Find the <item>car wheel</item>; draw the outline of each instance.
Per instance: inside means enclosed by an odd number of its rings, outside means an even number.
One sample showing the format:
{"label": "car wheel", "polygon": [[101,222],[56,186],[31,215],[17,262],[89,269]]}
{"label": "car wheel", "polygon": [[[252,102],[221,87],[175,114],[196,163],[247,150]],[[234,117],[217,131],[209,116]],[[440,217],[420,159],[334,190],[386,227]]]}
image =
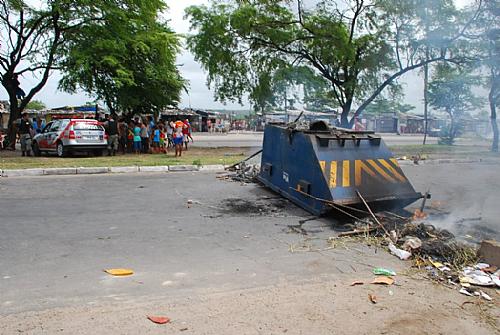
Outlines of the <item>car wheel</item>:
{"label": "car wheel", "polygon": [[66,155],[66,151],[62,143],[60,142],[58,142],[56,148],[56,152],[58,157],[65,157]]}
{"label": "car wheel", "polygon": [[36,141],[32,144],[32,148],[34,156],[39,157],[41,156],[41,152],[39,147]]}

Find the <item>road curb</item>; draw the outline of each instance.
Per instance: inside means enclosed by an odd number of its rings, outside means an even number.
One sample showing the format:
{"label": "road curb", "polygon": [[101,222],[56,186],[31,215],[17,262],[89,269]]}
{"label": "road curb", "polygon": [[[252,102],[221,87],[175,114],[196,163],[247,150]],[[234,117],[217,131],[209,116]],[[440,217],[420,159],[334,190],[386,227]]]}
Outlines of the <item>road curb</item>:
{"label": "road curb", "polygon": [[[193,165],[172,165],[170,166],[132,166],[110,167],[91,167],[69,168],[26,169],[0,170],[0,177],[27,177],[49,175],[75,175],[79,174],[83,175],[98,174],[140,173],[149,173],[153,172],[157,173],[174,172],[219,172],[224,171],[225,165],[205,165],[201,166]],[[493,159],[434,159],[430,160],[423,160],[419,161],[418,165],[462,164],[469,163],[476,163],[497,164],[499,160]],[[401,166],[416,166],[412,160],[402,160],[398,161]]]}
{"label": "road curb", "polygon": [[140,171],[138,172],[168,172],[170,168],[169,166],[140,166],[138,170]]}
{"label": "road curb", "polygon": [[217,172],[224,171],[224,165],[207,165],[203,166],[191,165],[173,165],[171,166],[131,166],[109,167],[90,167],[68,168],[27,169],[14,169],[0,170],[0,177],[25,177],[51,175],[51,176],[64,175],[81,175],[104,174],[142,173],[181,172]]}
{"label": "road curb", "polygon": [[29,176],[41,176],[45,173],[43,169],[14,169],[12,170],[2,170],[1,172],[1,176],[4,177],[10,177]]}
{"label": "road curb", "polygon": [[77,168],[49,168],[43,170],[43,175],[72,175],[77,174]]}
{"label": "road curb", "polygon": [[169,166],[169,171],[177,172],[188,171],[198,171],[199,169],[199,167],[195,165],[172,165],[174,166]]}
{"label": "road curb", "polygon": [[110,167],[109,169],[109,173],[135,173],[139,172],[139,167],[137,166],[121,166],[117,167]]}
{"label": "road curb", "polygon": [[221,172],[225,170],[225,166],[223,165],[201,165],[203,166],[199,166],[199,170],[197,171],[204,172]]}
{"label": "road curb", "polygon": [[416,164],[411,160],[398,160],[398,163],[402,166],[428,165],[452,164],[478,163],[496,163],[500,162],[496,159],[490,159],[437,159],[421,160]]}
{"label": "road curb", "polygon": [[79,174],[102,174],[109,173],[109,168],[107,167],[80,167],[79,169],[78,167],[76,173]]}

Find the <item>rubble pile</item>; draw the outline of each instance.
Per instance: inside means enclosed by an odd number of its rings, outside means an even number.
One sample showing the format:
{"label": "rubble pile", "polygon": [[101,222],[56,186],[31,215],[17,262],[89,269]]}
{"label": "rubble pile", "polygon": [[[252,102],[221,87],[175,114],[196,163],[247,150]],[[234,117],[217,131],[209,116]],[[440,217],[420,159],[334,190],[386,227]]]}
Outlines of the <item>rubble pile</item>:
{"label": "rubble pile", "polygon": [[416,268],[425,270],[428,278],[439,282],[449,287],[457,289],[461,294],[480,297],[485,300],[490,301],[494,299],[487,293],[486,288],[500,288],[500,271],[497,266],[478,262],[481,257],[474,246],[457,241],[452,233],[444,229],[439,229],[424,221],[428,218],[422,211],[418,211],[414,216],[406,217],[387,212],[374,214],[370,219],[363,218],[350,225],[352,230],[340,233],[337,238],[341,239],[345,237],[356,236],[363,238],[369,238],[371,244],[374,238],[378,240],[378,244],[389,249],[390,253],[403,260],[412,260]]}

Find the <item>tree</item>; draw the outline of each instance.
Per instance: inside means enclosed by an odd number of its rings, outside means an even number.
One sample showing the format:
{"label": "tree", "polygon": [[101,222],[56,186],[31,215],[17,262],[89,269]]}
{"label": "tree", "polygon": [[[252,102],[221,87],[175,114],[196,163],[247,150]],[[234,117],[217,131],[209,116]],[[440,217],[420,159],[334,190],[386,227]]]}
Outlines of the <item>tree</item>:
{"label": "tree", "polygon": [[363,114],[373,114],[378,115],[386,113],[406,113],[416,108],[415,106],[408,104],[403,104],[393,99],[380,98],[376,100],[366,108]]}
{"label": "tree", "polygon": [[26,105],[26,109],[35,110],[39,111],[42,110],[46,109],[46,104],[39,100],[32,100]]}
{"label": "tree", "polygon": [[[423,27],[423,38],[425,45],[420,56],[422,60],[428,60],[432,57],[431,53],[442,41],[442,36],[448,36],[449,34],[447,22],[459,16],[452,0],[409,0],[413,2],[413,6],[416,10],[416,14],[415,18],[418,26]],[[428,130],[429,108],[428,110],[429,100],[428,94],[429,86],[429,71],[432,64],[426,64],[423,66],[424,82],[424,134],[423,145],[426,145]]]}
{"label": "tree", "polygon": [[[328,93],[342,109],[341,122],[344,127],[352,127],[355,119],[383,90],[396,84],[399,77],[408,72],[428,64],[453,58],[448,51],[450,46],[459,37],[443,36],[440,44],[433,48],[432,57],[422,61],[418,56],[426,44],[419,37],[422,33],[415,20],[411,21],[412,29],[403,30],[394,27],[394,23],[402,14],[393,8],[400,8],[400,1],[379,0],[367,1],[362,0],[346,1],[347,5],[341,9],[333,0],[322,0],[312,9],[306,9],[301,1],[270,1],[264,0],[242,1],[233,0],[224,2],[212,1],[211,6],[195,6],[187,8],[186,13],[190,20],[192,30],[198,31],[188,38],[188,47],[208,73],[207,83],[215,88],[216,99],[223,101],[241,101],[241,97],[252,90],[266,76],[258,76],[262,72],[274,72],[277,64],[298,65],[307,67],[328,84]],[[406,16],[414,17],[414,8],[411,2],[405,3]],[[458,27],[452,30],[455,35],[460,36],[462,32]]]}
{"label": "tree", "polygon": [[159,21],[159,13],[167,8],[162,0],[136,2],[136,11],[121,12],[120,15],[110,15],[99,25],[89,26],[79,31],[69,44],[69,52],[64,64],[66,72],[59,86],[70,93],[80,89],[104,101],[111,112],[123,111],[129,114],[157,112],[168,105],[177,105],[180,99],[180,92],[185,86],[185,82],[181,77],[175,63],[180,47],[179,37],[164,23]]}
{"label": "tree", "polygon": [[437,66],[432,82],[429,85],[429,101],[430,105],[437,109],[445,112],[450,117],[450,125],[442,137],[442,143],[452,145],[456,137],[460,135],[463,116],[469,111],[473,110],[481,106],[481,100],[472,92],[472,88],[481,84],[481,81],[479,77],[471,74],[471,68],[458,67],[447,64],[441,64]]}
{"label": "tree", "polygon": [[498,153],[499,147],[499,134],[497,116],[497,108],[500,103],[500,1],[496,0],[491,0],[484,3],[484,9],[481,13],[475,29],[475,34],[469,36],[475,45],[477,60],[475,64],[479,70],[485,77],[484,83],[488,90],[488,98],[490,113],[490,117],[493,134],[491,150]]}
{"label": "tree", "polygon": [[[0,32],[1,36],[0,59],[0,79],[9,97],[10,111],[8,137],[14,149],[15,129],[12,124],[19,118],[22,112],[33,98],[45,85],[52,71],[59,68],[60,62],[64,58],[67,44],[73,34],[89,25],[99,24],[102,19],[111,13],[116,14],[118,10],[126,12],[133,9],[135,0],[75,0],[71,1],[63,0],[53,0],[39,1],[36,5],[30,5],[31,1],[15,0],[0,0]],[[36,83],[30,88],[20,88],[19,77],[29,76],[35,79]]]}
{"label": "tree", "polygon": [[274,108],[284,108],[285,112],[288,108],[293,108],[294,102],[303,102],[310,110],[331,110],[335,108],[325,106],[333,100],[325,98],[328,85],[322,77],[318,76],[307,67],[303,66],[290,66],[286,64],[280,64],[273,69],[259,72],[259,76],[249,95],[249,99],[253,102],[255,109],[264,113]]}

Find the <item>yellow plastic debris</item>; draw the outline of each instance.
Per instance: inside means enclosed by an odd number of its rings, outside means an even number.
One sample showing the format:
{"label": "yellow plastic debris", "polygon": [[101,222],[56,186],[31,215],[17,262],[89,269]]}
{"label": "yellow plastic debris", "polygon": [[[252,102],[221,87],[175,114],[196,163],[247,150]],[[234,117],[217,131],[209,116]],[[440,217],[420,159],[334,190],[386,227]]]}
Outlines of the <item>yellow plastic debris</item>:
{"label": "yellow plastic debris", "polygon": [[119,268],[117,269],[105,269],[104,272],[114,276],[128,276],[134,274],[134,271],[130,269],[123,269]]}
{"label": "yellow plastic debris", "polygon": [[440,268],[444,266],[443,264],[437,261],[433,261],[430,257],[429,260],[429,261],[434,267],[439,269]]}

